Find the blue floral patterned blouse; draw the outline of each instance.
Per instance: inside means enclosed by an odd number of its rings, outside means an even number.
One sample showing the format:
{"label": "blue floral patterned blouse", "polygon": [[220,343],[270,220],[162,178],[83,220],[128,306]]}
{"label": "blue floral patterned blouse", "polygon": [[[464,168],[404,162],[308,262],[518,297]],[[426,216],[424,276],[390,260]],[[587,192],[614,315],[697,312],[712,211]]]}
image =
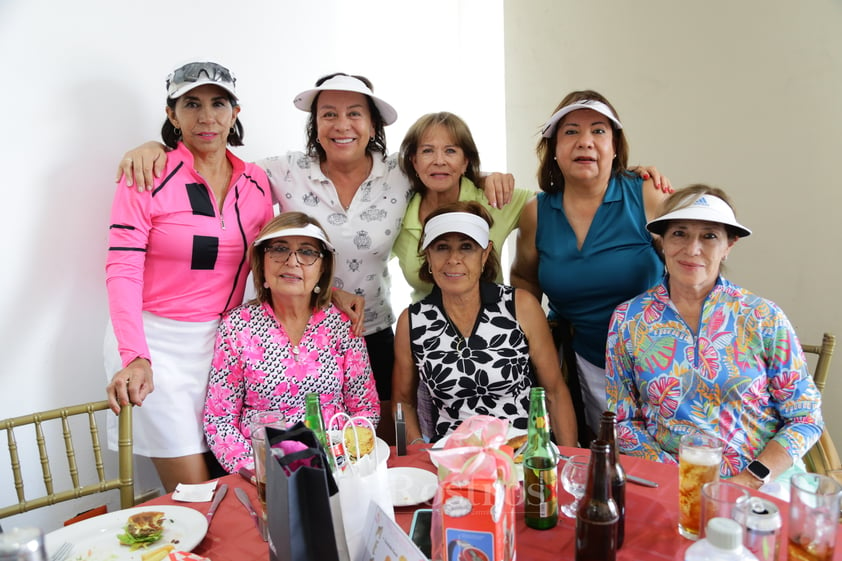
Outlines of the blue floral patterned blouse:
{"label": "blue floral patterned blouse", "polygon": [[820,395],[810,375],[795,331],[782,311],[775,304],[739,287],[720,277],[703,305],[698,336],[694,335],[670,299],[666,281],[618,307],[612,317],[606,351],[608,408],[617,412],[619,445],[623,453],[673,463],[677,461],[678,441],[683,434],[700,430],[720,437],[726,442],[720,474],[726,478],[741,472],[773,439],[785,448],[794,459],[802,457],[818,439],[823,429]]}

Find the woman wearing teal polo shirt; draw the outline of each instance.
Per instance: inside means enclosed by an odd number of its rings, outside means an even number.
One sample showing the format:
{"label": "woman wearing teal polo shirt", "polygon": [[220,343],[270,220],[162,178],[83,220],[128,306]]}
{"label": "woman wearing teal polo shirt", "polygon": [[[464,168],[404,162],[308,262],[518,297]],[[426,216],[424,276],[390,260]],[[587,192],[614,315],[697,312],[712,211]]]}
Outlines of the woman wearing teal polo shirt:
{"label": "woman wearing teal polo shirt", "polygon": [[[658,282],[663,272],[663,266],[646,226],[669,189],[665,184],[658,190],[658,180],[646,180],[627,171],[629,149],[619,117],[606,98],[592,90],[572,92],[565,97],[545,125],[538,145],[540,194],[524,208],[510,280],[515,287],[527,289],[539,299],[546,293],[550,309],[550,319],[560,323],[570,388],[579,425],[578,433],[583,446],[589,441],[589,433],[596,434],[601,413],[606,407],[605,349],[611,315],[618,304],[639,294]],[[572,333],[570,341],[563,338]]]}

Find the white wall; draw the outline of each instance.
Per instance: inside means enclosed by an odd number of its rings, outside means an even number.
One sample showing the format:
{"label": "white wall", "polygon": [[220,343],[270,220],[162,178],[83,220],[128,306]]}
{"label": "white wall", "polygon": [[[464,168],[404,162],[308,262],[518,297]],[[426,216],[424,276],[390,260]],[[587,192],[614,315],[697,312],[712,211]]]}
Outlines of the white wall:
{"label": "white wall", "polygon": [[[705,182],[723,188],[734,198],[741,221],[755,231],[751,237],[739,242],[728,258],[729,278],[780,305],[793,323],[803,343],[819,344],[824,330],[842,336],[839,291],[842,281],[839,158],[842,116],[842,3],[837,0],[788,1],[760,0],[688,2],[660,0],[574,2],[569,0],[508,0],[505,5],[508,140],[510,168],[520,180],[535,182],[537,130],[568,91],[594,88],[608,97],[618,110],[630,142],[632,163],[656,164],[678,187]],[[842,358],[837,356],[824,396],[823,411],[832,433],[842,439],[842,412],[835,405],[842,395]]]}
{"label": "white wall", "polygon": [[[230,67],[237,74],[247,145],[236,152],[247,160],[303,147],[305,114],[293,108],[291,98],[324,74],[339,71],[366,75],[374,81],[376,92],[399,108],[399,121],[387,129],[389,148],[396,151],[406,129],[423,113],[448,109],[462,116],[472,127],[482,153],[485,169],[505,169],[502,0],[432,0],[422,5],[386,0],[359,2],[224,1],[182,2],[158,0],[130,3],[107,0],[0,0],[0,105],[5,115],[0,154],[4,178],[4,218],[0,223],[3,270],[0,281],[0,418],[104,397],[101,344],[107,313],[103,277],[106,237],[115,166],[124,150],[148,139],[157,139],[164,115],[165,77],[172,68],[193,58],[212,58]],[[63,520],[102,501],[97,497],[4,520],[2,525],[33,524],[50,529]],[[16,502],[4,453],[0,451],[0,506]],[[158,485],[148,463],[141,462],[137,491]],[[33,467],[27,479],[35,487],[39,468]]]}

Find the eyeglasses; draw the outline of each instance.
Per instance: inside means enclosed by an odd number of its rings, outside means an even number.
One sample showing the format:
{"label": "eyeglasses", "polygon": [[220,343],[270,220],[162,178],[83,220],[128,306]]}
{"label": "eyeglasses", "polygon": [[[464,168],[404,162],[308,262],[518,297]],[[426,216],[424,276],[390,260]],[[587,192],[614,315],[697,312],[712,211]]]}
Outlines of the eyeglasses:
{"label": "eyeglasses", "polygon": [[204,77],[215,82],[227,82],[236,85],[236,80],[228,69],[218,64],[209,62],[197,62],[193,63],[189,63],[177,69],[171,73],[167,80],[167,89],[173,83],[195,82]]}
{"label": "eyeglasses", "polygon": [[299,249],[293,251],[290,247],[282,245],[272,245],[264,247],[264,253],[269,255],[273,262],[283,264],[287,262],[291,254],[295,254],[297,263],[303,266],[311,266],[319,259],[323,257],[322,253],[318,251],[310,249]]}

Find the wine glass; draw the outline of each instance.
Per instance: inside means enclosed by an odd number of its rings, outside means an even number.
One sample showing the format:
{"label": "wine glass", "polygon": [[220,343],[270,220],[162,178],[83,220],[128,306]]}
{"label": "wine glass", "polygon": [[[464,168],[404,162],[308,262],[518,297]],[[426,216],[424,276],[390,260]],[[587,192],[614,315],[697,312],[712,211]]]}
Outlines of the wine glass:
{"label": "wine glass", "polygon": [[564,505],[560,508],[564,515],[570,518],[575,518],[580,501],[585,491],[588,475],[589,457],[586,455],[575,455],[568,458],[561,472],[561,478],[563,489],[573,496],[573,502]]}

